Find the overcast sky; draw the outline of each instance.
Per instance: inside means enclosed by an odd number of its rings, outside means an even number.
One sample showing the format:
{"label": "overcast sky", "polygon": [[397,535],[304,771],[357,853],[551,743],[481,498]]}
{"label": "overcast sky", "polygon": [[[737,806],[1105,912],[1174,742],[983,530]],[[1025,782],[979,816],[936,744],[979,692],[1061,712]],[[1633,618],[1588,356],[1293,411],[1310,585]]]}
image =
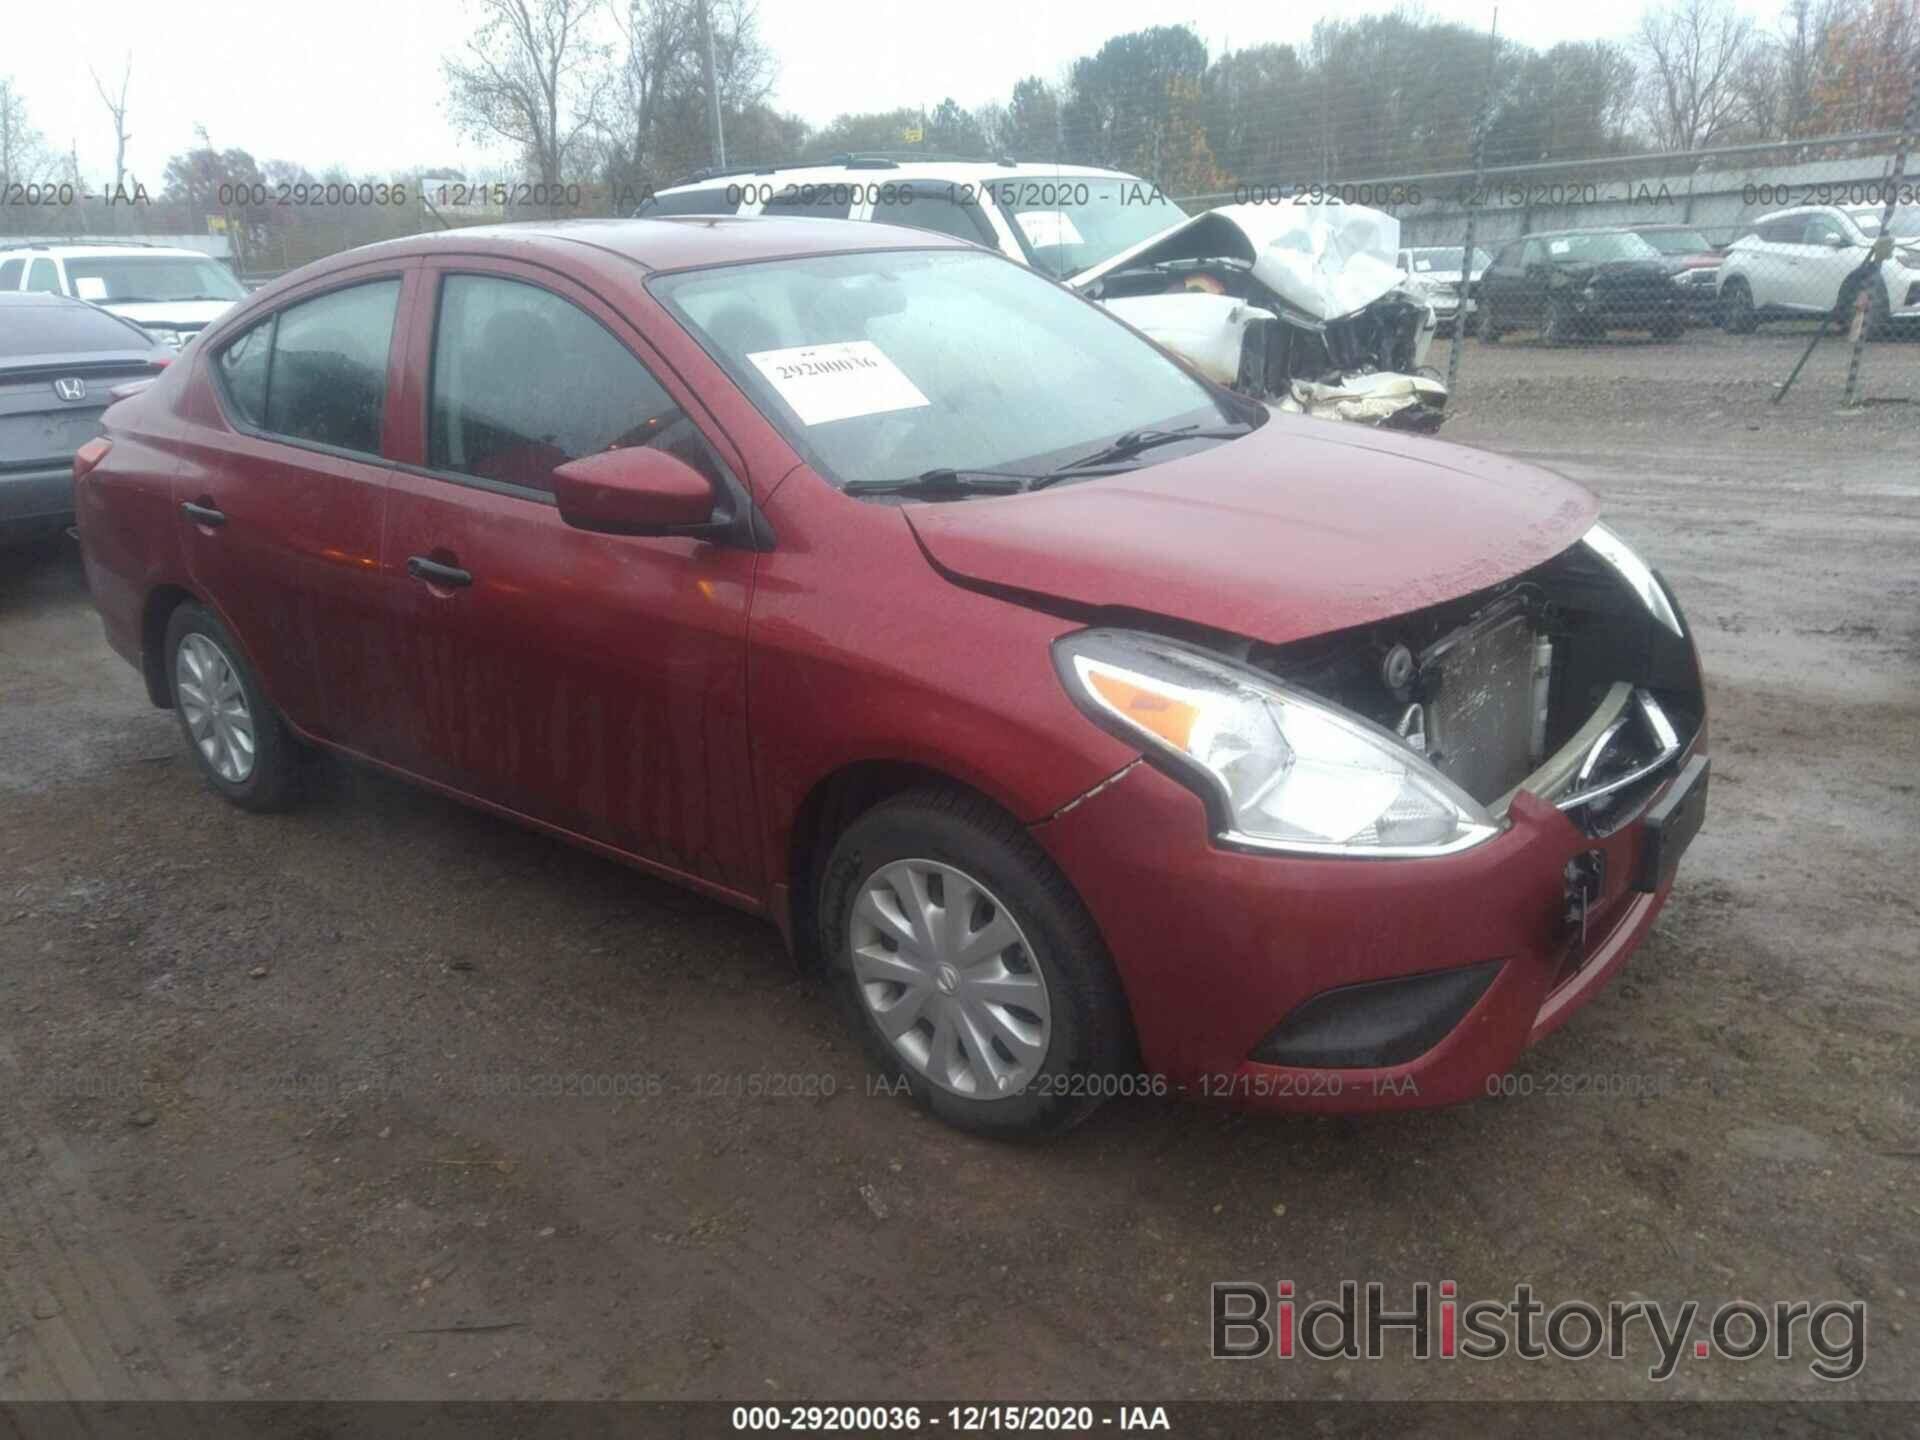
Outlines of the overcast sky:
{"label": "overcast sky", "polygon": [[[509,160],[456,134],[446,120],[439,60],[472,29],[464,0],[333,0],[295,7],[227,0],[91,0],[84,6],[12,3],[0,32],[0,75],[10,75],[29,106],[31,120],[56,150],[77,146],[82,173],[95,188],[112,177],[112,129],[89,74],[89,66],[115,86],[125,53],[132,53],[129,169],[157,192],[167,158],[194,145],[195,125],[204,125],[217,148],[240,146],[260,160],[294,159],[317,173],[336,163],[357,174]],[[1304,40],[1317,17],[1389,11],[1387,0],[1252,7],[1239,0],[969,0],[960,6],[897,6],[873,0],[760,0],[761,31],[780,61],[775,103],[817,125],[846,110],[879,110],[952,96],[967,106],[1005,98],[1016,80],[1032,72],[1048,77],[1113,35],[1155,24],[1190,23],[1215,53],[1265,42]],[[1508,1],[1499,13],[1501,34],[1540,47],[1565,39],[1624,38],[1641,8],[1641,0],[1593,0],[1580,4]],[[1490,4],[1437,0],[1425,13],[1482,28],[1492,17]],[[1742,0],[1755,17],[1770,20],[1779,6],[1771,0]]]}

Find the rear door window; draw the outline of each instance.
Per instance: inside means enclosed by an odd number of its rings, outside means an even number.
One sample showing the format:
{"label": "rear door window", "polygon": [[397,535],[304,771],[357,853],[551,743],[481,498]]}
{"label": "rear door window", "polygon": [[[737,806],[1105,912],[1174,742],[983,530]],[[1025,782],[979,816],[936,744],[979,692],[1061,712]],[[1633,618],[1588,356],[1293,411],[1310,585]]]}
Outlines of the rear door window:
{"label": "rear door window", "polygon": [[718,470],[699,431],[644,365],[598,321],[569,301],[531,284],[492,276],[450,275],[442,281],[429,400],[429,463],[432,468],[550,494],[553,469],[571,460],[617,448],[644,445],[662,447],[717,482]]}
{"label": "rear door window", "polygon": [[358,284],[288,306],[223,346],[215,360],[227,406],[245,425],[274,435],[369,455],[379,455],[391,341],[400,288],[398,278]]}
{"label": "rear door window", "polygon": [[26,264],[25,259],[12,259],[0,263],[0,293],[16,291],[20,288],[20,283]]}
{"label": "rear door window", "polygon": [[658,218],[682,215],[736,214],[739,206],[740,188],[710,187],[648,197],[635,212],[637,218]]}
{"label": "rear door window", "polygon": [[27,291],[59,294],[60,290],[55,267],[51,259],[35,259],[30,267],[26,287]]}
{"label": "rear door window", "polygon": [[953,187],[942,183],[924,181],[880,185],[875,192],[872,221],[926,230],[997,248],[997,242],[979,206],[955,195]]}
{"label": "rear door window", "polygon": [[848,218],[859,186],[843,181],[775,183],[771,198],[762,206],[761,213],[765,215],[799,216],[825,218]]}

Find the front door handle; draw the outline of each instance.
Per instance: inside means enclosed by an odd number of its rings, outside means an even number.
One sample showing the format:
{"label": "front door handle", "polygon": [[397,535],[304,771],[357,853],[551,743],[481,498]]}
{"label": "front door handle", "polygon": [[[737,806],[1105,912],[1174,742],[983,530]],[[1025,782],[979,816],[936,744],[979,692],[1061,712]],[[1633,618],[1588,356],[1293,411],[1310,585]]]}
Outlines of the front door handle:
{"label": "front door handle", "polygon": [[183,502],[180,508],[183,513],[197,524],[213,527],[223,526],[227,517],[218,509],[192,502]]}
{"label": "front door handle", "polygon": [[473,576],[466,570],[440,563],[423,556],[413,556],[407,560],[408,575],[434,585],[445,587],[466,587],[472,584]]}

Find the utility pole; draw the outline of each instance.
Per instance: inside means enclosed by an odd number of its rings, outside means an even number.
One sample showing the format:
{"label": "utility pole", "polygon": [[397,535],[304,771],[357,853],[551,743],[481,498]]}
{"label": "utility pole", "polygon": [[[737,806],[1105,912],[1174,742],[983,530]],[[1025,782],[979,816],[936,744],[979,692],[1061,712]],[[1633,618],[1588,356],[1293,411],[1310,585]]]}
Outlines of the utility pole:
{"label": "utility pole", "polygon": [[710,0],[701,0],[700,10],[704,39],[704,76],[708,97],[715,168],[725,169],[726,160],[720,101],[717,87],[715,54],[710,12]]}

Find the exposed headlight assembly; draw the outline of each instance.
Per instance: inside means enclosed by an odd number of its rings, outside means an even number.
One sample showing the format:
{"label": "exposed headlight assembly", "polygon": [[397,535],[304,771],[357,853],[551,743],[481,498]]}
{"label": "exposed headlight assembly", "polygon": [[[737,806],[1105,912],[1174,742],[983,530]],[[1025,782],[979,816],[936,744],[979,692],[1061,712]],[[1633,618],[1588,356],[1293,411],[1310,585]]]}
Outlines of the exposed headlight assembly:
{"label": "exposed headlight assembly", "polygon": [[1143,632],[1095,628],[1062,638],[1054,647],[1057,669],[1085,714],[1130,744],[1143,744],[1206,800],[1218,840],[1229,845],[1328,856],[1416,857],[1455,853],[1491,838],[1503,828],[1487,811],[1392,733],[1360,717],[1209,652]]}
{"label": "exposed headlight assembly", "polygon": [[1583,542],[1608,564],[1641,599],[1655,619],[1677,637],[1683,636],[1683,628],[1670,599],[1649,566],[1616,534],[1603,524],[1596,522],[1583,537]]}

